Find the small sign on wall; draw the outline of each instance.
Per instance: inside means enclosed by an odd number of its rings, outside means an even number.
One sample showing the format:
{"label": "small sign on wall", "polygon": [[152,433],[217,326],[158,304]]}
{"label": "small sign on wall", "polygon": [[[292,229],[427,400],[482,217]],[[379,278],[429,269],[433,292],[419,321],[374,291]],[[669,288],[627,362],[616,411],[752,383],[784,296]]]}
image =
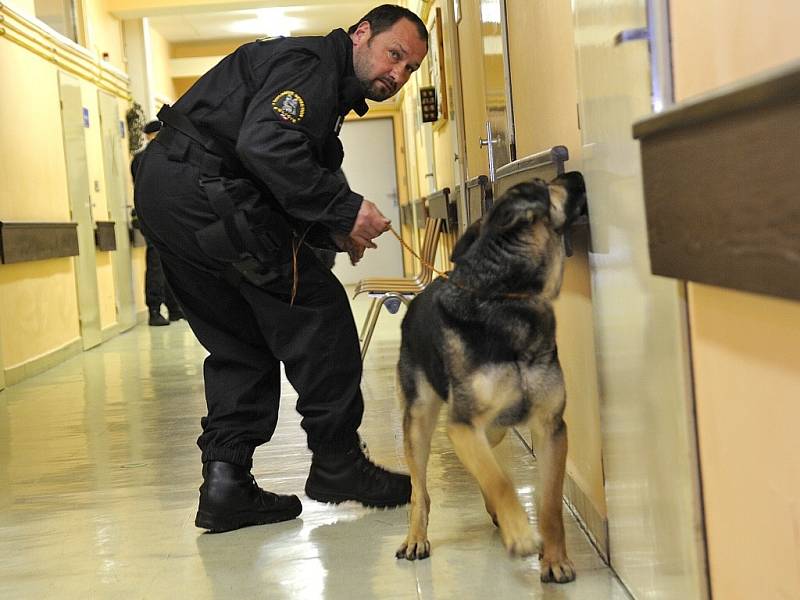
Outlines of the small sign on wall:
{"label": "small sign on wall", "polygon": [[435,86],[419,87],[420,99],[420,103],[422,114],[422,122],[424,123],[437,121],[439,114],[436,91]]}
{"label": "small sign on wall", "polygon": [[90,126],[89,115],[89,110],[86,106],[82,108],[83,121],[83,125],[86,129]]}

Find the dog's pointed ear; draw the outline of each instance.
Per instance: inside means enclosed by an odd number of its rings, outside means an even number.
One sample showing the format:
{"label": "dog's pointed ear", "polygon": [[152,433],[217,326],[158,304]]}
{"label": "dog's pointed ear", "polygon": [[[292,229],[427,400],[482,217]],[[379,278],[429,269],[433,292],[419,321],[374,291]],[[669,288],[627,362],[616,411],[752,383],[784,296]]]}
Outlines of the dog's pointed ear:
{"label": "dog's pointed ear", "polygon": [[471,247],[478,237],[480,233],[481,219],[479,219],[471,225],[458,240],[450,258],[451,262],[457,263]]}
{"label": "dog's pointed ear", "polygon": [[560,204],[560,208],[563,213],[565,222],[568,223],[574,221],[578,216],[587,214],[586,201],[586,190],[584,178],[580,172],[575,171],[562,174],[558,176],[550,182],[551,202],[554,208],[558,209]]}

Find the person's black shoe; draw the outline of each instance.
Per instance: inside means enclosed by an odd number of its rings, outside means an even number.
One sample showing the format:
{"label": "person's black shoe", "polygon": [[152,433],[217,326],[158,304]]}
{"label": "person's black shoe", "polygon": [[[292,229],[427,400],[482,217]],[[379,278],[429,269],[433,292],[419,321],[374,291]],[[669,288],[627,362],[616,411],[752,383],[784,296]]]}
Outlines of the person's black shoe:
{"label": "person's black shoe", "polygon": [[149,318],[148,322],[149,326],[164,326],[169,325],[169,321],[163,317],[158,309],[149,309]]}
{"label": "person's black shoe", "polygon": [[168,310],[169,320],[170,321],[177,321],[185,318],[185,317],[182,311],[178,309],[174,309],[176,310]]}
{"label": "person's black shoe", "polygon": [[200,488],[199,508],[196,516],[195,525],[212,533],[229,531],[248,526],[280,522],[296,518],[302,511],[302,504],[296,495],[278,495],[261,489],[247,467],[219,461],[210,461],[203,464],[203,473],[204,481]]}
{"label": "person's black shoe", "polygon": [[392,472],[374,464],[365,455],[359,446],[344,453],[329,455],[313,455],[311,467],[305,487],[306,496],[318,501],[337,504],[344,501],[354,500],[368,507],[392,507],[408,504],[411,496],[411,481],[408,475]]}

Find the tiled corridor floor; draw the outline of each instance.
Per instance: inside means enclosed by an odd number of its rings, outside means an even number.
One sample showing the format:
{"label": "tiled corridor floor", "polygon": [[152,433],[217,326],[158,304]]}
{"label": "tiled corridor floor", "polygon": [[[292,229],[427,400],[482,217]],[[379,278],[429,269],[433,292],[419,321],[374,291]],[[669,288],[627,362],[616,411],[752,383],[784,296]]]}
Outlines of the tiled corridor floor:
{"label": "tiled corridor floor", "polygon": [[[478,488],[458,462],[441,427],[435,436],[430,470],[432,558],[414,563],[394,559],[394,552],[405,536],[408,509],[370,510],[351,503],[332,508],[302,497],[304,510],[299,520],[216,535],[204,534],[193,526],[200,476],[200,455],[195,443],[204,406],[201,362],[205,354],[184,321],[157,329],[141,325],[46,372],[0,392],[0,598],[192,599],[219,598],[329,599],[528,598],[604,600],[629,598],[611,571],[605,566],[567,511],[567,546],[579,574],[574,584],[540,584],[537,560],[510,560],[484,508]],[[400,315],[383,314],[367,358],[363,386],[367,409],[361,432],[375,461],[404,471],[400,418],[394,395],[394,366],[398,348]],[[256,451],[254,473],[263,487],[277,492],[301,494],[310,459],[294,405],[295,394],[286,383],[278,428],[272,443]],[[518,438],[509,434],[497,452],[511,473],[526,507],[532,514],[534,461]],[[353,303],[359,326],[366,307],[366,299]]]}

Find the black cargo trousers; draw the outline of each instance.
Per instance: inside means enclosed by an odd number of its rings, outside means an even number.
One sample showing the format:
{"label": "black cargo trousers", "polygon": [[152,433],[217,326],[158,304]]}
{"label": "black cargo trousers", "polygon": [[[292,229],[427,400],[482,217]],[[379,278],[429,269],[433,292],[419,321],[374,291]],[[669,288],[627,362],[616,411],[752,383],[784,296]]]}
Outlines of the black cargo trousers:
{"label": "black cargo trousers", "polygon": [[[309,248],[300,246],[297,263],[298,283],[295,299],[291,304],[292,270],[286,267],[276,280],[259,286],[244,280],[236,286],[223,276],[227,265],[208,255],[199,245],[195,233],[218,220],[201,185],[199,167],[189,163],[170,159],[167,149],[156,139],[149,146],[136,179],[135,202],[143,233],[158,249],[166,278],[181,305],[189,325],[209,354],[203,366],[208,414],[201,420],[202,432],[198,440],[203,462],[217,460],[250,466],[255,447],[270,440],[277,423],[280,394],[280,362],[284,364],[286,376],[299,395],[297,406],[311,451],[325,455],[347,449],[358,443],[357,430],[362,420],[363,402],[360,386],[362,370],[356,326],[344,288],[328,268],[324,267]],[[291,264],[291,246],[282,253],[283,264]]]}
{"label": "black cargo trousers", "polygon": [[170,288],[165,281],[158,251],[150,242],[146,237],[146,244],[145,296],[145,302],[149,310],[154,311],[160,311],[161,304],[165,304],[170,315],[180,314],[181,310]]}

